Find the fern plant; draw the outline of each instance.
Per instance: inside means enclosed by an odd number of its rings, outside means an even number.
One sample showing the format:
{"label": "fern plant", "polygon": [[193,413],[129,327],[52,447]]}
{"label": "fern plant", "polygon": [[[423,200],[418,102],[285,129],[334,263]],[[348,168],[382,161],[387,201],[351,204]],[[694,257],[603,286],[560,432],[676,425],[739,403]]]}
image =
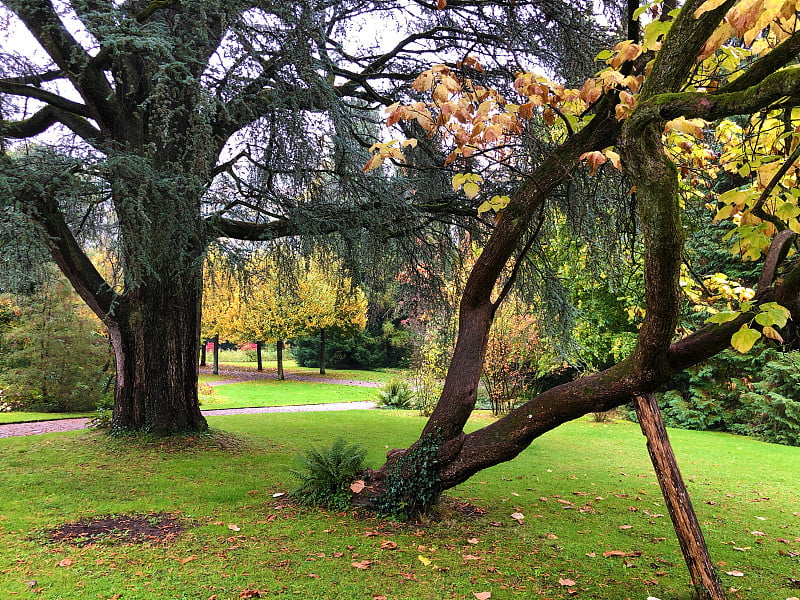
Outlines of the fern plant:
{"label": "fern plant", "polygon": [[297,455],[300,468],[289,470],[300,484],[291,492],[292,496],[304,504],[325,506],[331,508],[345,508],[349,503],[349,486],[365,468],[364,461],[366,450],[358,444],[348,445],[344,438],[339,438],[330,447],[319,449],[313,447]]}
{"label": "fern plant", "polygon": [[379,390],[377,401],[378,405],[384,408],[407,409],[413,408],[414,404],[414,392],[406,382],[396,378],[392,378]]}

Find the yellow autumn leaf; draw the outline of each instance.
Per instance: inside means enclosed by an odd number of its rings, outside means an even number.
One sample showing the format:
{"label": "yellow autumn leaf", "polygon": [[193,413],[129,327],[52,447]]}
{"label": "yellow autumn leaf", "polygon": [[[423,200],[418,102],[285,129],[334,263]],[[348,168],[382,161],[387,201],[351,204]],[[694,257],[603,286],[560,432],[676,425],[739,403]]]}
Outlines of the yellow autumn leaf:
{"label": "yellow autumn leaf", "polygon": [[428,566],[433,562],[429,559],[421,555],[418,555],[418,559],[423,565]]}
{"label": "yellow autumn leaf", "polygon": [[463,185],[463,190],[468,199],[472,200],[476,196],[477,196],[480,191],[480,187],[477,183],[473,182],[468,182]]}
{"label": "yellow autumn leaf", "polygon": [[739,353],[745,353],[749,351],[758,339],[762,338],[759,331],[749,328],[746,323],[731,337],[731,344]]}
{"label": "yellow autumn leaf", "polygon": [[684,117],[679,117],[679,118],[668,121],[665,126],[665,132],[676,131],[690,135],[698,139],[703,139],[704,135],[702,125],[704,122],[698,119],[687,119]]}
{"label": "yellow autumn leaf", "polygon": [[429,71],[425,71],[418,76],[412,84],[412,88],[418,91],[426,91],[432,87],[435,81],[435,77],[432,71],[428,70]]}
{"label": "yellow autumn leaf", "polygon": [[726,0],[706,0],[695,12],[693,16],[697,19],[705,13],[713,10],[724,4]]}

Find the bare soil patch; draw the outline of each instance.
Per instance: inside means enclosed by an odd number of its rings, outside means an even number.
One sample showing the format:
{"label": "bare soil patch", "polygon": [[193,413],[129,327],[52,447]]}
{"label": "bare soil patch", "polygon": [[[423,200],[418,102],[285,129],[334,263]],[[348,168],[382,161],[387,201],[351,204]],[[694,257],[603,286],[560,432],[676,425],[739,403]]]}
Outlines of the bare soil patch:
{"label": "bare soil patch", "polygon": [[102,516],[62,525],[47,532],[49,538],[56,542],[64,542],[77,546],[84,546],[101,542],[110,542],[124,544],[137,544],[150,543],[156,545],[169,543],[186,529],[176,515],[169,513],[151,513],[145,514]]}

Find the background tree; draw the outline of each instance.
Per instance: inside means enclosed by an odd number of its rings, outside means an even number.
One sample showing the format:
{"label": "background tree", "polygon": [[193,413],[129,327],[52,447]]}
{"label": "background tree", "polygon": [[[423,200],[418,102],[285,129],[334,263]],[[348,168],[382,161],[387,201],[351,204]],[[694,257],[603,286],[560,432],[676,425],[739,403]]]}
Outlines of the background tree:
{"label": "background tree", "polygon": [[[3,115],[0,136],[7,140],[38,140],[53,148],[2,156],[0,175],[4,202],[26,215],[44,237],[53,258],[80,295],[108,328],[116,358],[117,379],[112,429],[148,430],[160,434],[206,428],[197,400],[196,380],[203,255],[209,242],[219,237],[264,241],[288,236],[374,229],[385,238],[399,236],[435,223],[446,236],[449,226],[474,215],[474,205],[453,193],[446,179],[427,170],[400,172],[387,167],[379,176],[360,173],[367,149],[377,140],[374,108],[391,104],[420,61],[437,62],[465,51],[497,57],[496,73],[514,70],[530,56],[548,69],[566,65],[578,55],[591,56],[603,33],[591,20],[591,3],[519,3],[510,11],[507,2],[459,1],[442,14],[415,0],[276,3],[208,0],[186,3],[129,0],[107,3],[81,1],[3,0],[3,18],[13,25],[5,31],[28,30],[41,51],[16,50],[6,41],[0,81]],[[120,285],[105,280],[87,257],[84,242],[102,229],[123,276]],[[394,28],[398,37],[388,44],[366,38],[368,20],[380,20],[381,37]],[[421,164],[439,155],[435,144],[423,144],[418,153]],[[585,43],[570,43],[579,30]],[[257,165],[263,176],[248,176]]]}
{"label": "background tree", "polygon": [[[260,342],[274,342],[276,348],[278,379],[285,380],[283,359],[286,340],[301,332],[303,327],[302,312],[302,296],[298,293],[296,280],[293,272],[280,264],[275,258],[260,254],[254,254],[248,262],[248,279],[240,299],[239,318],[235,329],[240,340],[256,340]],[[292,260],[291,267],[296,266]]]}
{"label": "background tree", "polygon": [[297,282],[297,291],[301,313],[302,331],[307,335],[317,336],[319,340],[318,351],[318,365],[320,374],[326,374],[326,335],[337,334],[341,337],[349,337],[365,328],[367,320],[367,303],[366,296],[360,288],[354,286],[350,277],[342,273],[342,263],[317,256],[311,257]]}
{"label": "background tree", "polygon": [[64,278],[53,276],[30,294],[3,297],[0,330],[0,384],[3,402],[17,409],[51,412],[91,411],[105,400],[114,378],[107,336],[102,325],[75,294]]}

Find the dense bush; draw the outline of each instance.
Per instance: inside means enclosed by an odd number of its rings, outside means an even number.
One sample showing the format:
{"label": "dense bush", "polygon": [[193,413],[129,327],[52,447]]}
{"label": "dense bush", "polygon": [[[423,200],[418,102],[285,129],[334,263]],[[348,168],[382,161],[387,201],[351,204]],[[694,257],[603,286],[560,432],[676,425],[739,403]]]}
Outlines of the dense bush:
{"label": "dense bush", "polygon": [[365,449],[358,444],[348,445],[344,439],[339,438],[330,447],[321,449],[311,448],[297,456],[301,467],[290,470],[300,483],[291,493],[294,498],[306,504],[326,506],[330,508],[344,508],[350,505],[350,493],[349,486],[364,469]]}
{"label": "dense bush", "polygon": [[[373,369],[387,367],[403,367],[407,366],[411,350],[407,333],[400,327],[386,321],[379,330],[363,330],[347,338],[331,334],[326,335],[325,345],[326,349],[326,366],[332,368],[350,368]],[[294,339],[292,343],[292,354],[299,366],[319,368],[319,350],[320,340],[319,336],[309,336]]]}
{"label": "dense bush", "polygon": [[687,429],[721,431],[753,436],[765,441],[800,446],[800,352],[780,352],[772,348],[757,348],[746,354],[727,350],[712,359],[677,376],[671,383],[672,388],[657,395],[667,426]]}

